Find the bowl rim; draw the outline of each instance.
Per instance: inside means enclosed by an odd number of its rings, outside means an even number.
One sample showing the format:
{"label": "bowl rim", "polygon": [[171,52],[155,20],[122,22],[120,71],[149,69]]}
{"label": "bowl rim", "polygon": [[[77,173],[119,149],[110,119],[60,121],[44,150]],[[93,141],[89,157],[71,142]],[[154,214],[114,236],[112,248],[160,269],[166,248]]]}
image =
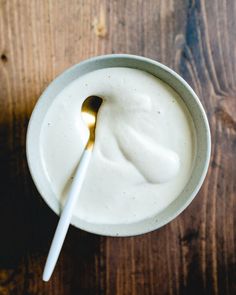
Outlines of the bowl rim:
{"label": "bowl rim", "polygon": [[[31,135],[39,107],[43,99],[48,93],[58,82],[60,80],[69,73],[80,67],[101,61],[101,60],[105,61],[111,59],[119,59],[123,58],[129,60],[141,61],[155,66],[162,69],[170,75],[175,77],[187,90],[195,101],[202,116],[204,125],[206,132],[206,139],[205,162],[199,177],[194,189],[185,202],[182,202],[180,206],[175,210],[174,214],[167,217],[157,224],[153,225],[145,230],[129,232],[123,232],[119,234],[113,232],[109,232],[109,226],[104,226],[104,230],[93,230],[84,226],[79,225],[72,220],[71,224],[77,228],[95,234],[106,236],[118,237],[135,236],[151,232],[162,227],[174,219],[188,207],[195,197],[200,189],[203,183],[207,173],[210,161],[211,151],[211,135],[208,120],[204,109],[197,95],[192,88],[180,75],[170,68],[159,62],[143,56],[128,54],[109,54],[105,55],[99,55],[82,61],[68,68],[54,78],[49,84],[39,97],[33,109],[28,125],[26,136],[26,156],[29,169],[32,179],[39,193],[48,206],[58,215],[60,210],[54,206],[44,194],[37,181],[33,166],[33,160],[30,154],[32,140]],[[164,82],[169,83],[163,80]]]}

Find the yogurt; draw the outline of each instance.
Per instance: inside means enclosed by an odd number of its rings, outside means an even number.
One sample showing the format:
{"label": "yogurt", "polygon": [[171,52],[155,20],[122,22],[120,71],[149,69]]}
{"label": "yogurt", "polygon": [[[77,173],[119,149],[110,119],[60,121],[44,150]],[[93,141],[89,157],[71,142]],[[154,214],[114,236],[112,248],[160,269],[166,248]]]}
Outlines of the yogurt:
{"label": "yogurt", "polygon": [[85,181],[74,211],[74,215],[88,222],[102,224],[120,224],[136,222],[150,217],[160,212],[178,197],[190,178],[195,156],[195,130],[190,114],[178,94],[164,82],[150,74],[140,70],[119,67],[121,68],[107,68],[91,72],[78,78],[61,91],[54,100],[45,117],[40,134],[40,153],[45,173],[55,195],[60,202],[64,202],[76,168],[89,136],[89,132],[81,116],[81,105],[86,98],[92,95],[99,96],[104,100],[99,110],[96,128],[96,140],[91,160]]}

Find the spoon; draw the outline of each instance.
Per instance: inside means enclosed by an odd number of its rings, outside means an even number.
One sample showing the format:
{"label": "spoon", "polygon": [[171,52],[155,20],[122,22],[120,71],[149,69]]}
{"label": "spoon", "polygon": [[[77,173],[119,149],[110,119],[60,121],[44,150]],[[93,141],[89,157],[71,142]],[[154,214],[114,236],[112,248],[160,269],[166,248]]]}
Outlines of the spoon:
{"label": "spoon", "polygon": [[78,166],[73,179],[71,186],[69,190],[68,196],[55,232],[49,252],[45,266],[43,274],[43,280],[47,282],[50,278],[54,269],[59,255],[65,238],[72,218],[73,210],[79,194],[81,190],[91,156],[95,141],[95,133],[97,118],[98,111],[102,103],[102,98],[95,96],[90,96],[84,101],[82,105],[81,110],[82,117],[87,126],[89,130],[89,138],[84,151],[82,155]]}

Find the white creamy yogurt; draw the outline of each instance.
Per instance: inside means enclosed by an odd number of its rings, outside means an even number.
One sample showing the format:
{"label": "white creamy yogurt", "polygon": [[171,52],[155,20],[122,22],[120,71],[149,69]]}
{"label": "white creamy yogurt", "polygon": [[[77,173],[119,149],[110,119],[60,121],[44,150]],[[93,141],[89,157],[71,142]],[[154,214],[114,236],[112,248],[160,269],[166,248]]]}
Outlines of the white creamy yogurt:
{"label": "white creamy yogurt", "polygon": [[48,179],[55,194],[60,201],[64,202],[74,172],[88,138],[88,131],[81,117],[81,105],[88,96],[95,95],[103,98],[103,102],[98,114],[98,120],[96,130],[96,141],[92,157],[82,191],[73,214],[88,222],[109,224],[132,223],[150,217],[166,208],[181,192],[189,180],[194,162],[195,146],[195,130],[190,114],[178,94],[170,87],[159,79],[143,71],[127,68],[106,68],[84,75],[74,81],[58,94],[47,113],[42,126],[40,137],[41,160]]}

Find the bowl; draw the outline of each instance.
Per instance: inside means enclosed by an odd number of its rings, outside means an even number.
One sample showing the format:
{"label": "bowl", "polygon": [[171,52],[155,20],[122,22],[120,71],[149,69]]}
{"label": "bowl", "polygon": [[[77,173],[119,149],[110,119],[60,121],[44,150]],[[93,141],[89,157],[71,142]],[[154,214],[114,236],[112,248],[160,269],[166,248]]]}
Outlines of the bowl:
{"label": "bowl", "polygon": [[132,236],[152,231],[157,229],[171,221],[176,217],[189,205],[196,195],[201,187],[207,172],[210,158],[211,144],[210,131],[208,121],[202,105],[198,97],[188,83],[175,72],[166,66],[153,60],[140,56],[121,54],[114,54],[95,57],[82,62],[73,66],[61,74],[53,81],[49,85],[40,97],[34,109],[29,122],[26,141],[26,152],[29,169],[35,184],[40,194],[47,204],[58,215],[61,209],[60,203],[54,194],[46,177],[40,158],[40,134],[43,121],[48,109],[59,92],[74,80],[79,77],[92,71],[109,67],[125,67],[138,69],[149,73],[157,77],[165,82],[175,90],[180,96],[190,112],[196,131],[196,156],[192,173],[188,182],[177,198],[166,208],[161,212],[151,217],[141,221],[129,224],[100,224],[90,223],[75,216],[71,219],[71,224],[80,229],[97,234],[111,236]]}

